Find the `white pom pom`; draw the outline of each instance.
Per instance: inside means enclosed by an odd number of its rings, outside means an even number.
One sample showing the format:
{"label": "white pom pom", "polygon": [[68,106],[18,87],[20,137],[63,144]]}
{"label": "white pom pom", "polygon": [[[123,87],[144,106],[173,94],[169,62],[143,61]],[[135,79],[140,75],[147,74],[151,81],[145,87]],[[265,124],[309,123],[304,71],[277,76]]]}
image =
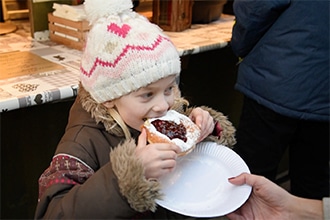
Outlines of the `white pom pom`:
{"label": "white pom pom", "polygon": [[110,15],[114,15],[119,14],[125,11],[131,11],[133,7],[133,5],[132,0],[85,0],[84,4],[85,12],[86,12],[87,18],[91,23],[95,23],[99,18],[106,17]]}

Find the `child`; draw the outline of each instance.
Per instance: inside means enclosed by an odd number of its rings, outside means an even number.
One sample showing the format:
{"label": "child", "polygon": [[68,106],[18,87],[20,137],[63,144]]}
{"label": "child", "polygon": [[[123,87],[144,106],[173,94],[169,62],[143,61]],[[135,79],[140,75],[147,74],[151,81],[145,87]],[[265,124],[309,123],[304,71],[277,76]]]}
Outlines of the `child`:
{"label": "child", "polygon": [[81,61],[81,82],[77,98],[71,109],[67,127],[48,169],[44,171],[39,180],[39,199],[35,218],[101,219],[140,218],[144,219],[179,218],[185,217],[155,205],[155,200],[161,198],[161,187],[157,179],[175,168],[177,153],[181,152],[175,144],[148,144],[145,131],[140,129],[145,119],[164,115],[170,109],[174,109],[189,116],[202,130],[200,141],[207,138],[228,146],[235,144],[234,133],[235,129],[223,114],[206,107],[188,108],[188,102],[181,98],[177,83],[180,71],[180,58],[176,49],[168,37],[163,34],[159,27],[151,23],[145,18],[132,11],[132,0],[85,0],[86,13],[92,25]]}

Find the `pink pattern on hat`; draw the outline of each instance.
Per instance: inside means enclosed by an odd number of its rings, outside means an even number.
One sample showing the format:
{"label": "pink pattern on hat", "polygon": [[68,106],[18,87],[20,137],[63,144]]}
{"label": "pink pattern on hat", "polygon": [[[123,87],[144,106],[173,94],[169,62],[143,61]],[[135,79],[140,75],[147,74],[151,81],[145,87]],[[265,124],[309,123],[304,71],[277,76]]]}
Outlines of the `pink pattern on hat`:
{"label": "pink pattern on hat", "polygon": [[[124,57],[126,58],[120,60],[120,63],[117,63],[116,67],[114,69],[110,70],[109,71],[110,67],[106,66],[103,66],[99,65],[98,67],[94,69],[94,76],[97,75],[97,77],[89,77],[88,80],[88,84],[92,86],[97,81],[100,76],[103,76],[108,77],[112,79],[118,79],[123,77],[123,76],[127,71],[131,71],[132,68],[139,69],[140,67],[134,62],[131,61],[133,60],[129,57]],[[141,62],[141,65],[148,69],[151,67],[149,66],[145,66],[149,63],[155,61],[153,62],[158,62],[160,57],[161,57],[166,53],[168,49],[167,45],[163,43],[163,44],[159,46],[151,53],[147,51],[143,51],[143,54],[140,50],[139,56],[138,58],[134,58],[134,61]],[[112,83],[114,82],[113,80]]]}
{"label": "pink pattern on hat", "polygon": [[124,38],[125,38],[129,31],[130,31],[131,27],[129,25],[125,24],[122,25],[122,27],[120,27],[116,24],[115,23],[111,23],[111,24],[107,26],[107,29],[108,31],[113,33]]}
{"label": "pink pattern on hat", "polygon": [[90,77],[98,66],[109,67],[116,67],[116,66],[122,58],[123,57],[131,50],[144,51],[152,51],[156,48],[164,41],[169,41],[171,40],[167,38],[160,35],[159,34],[156,40],[155,40],[151,46],[143,46],[137,45],[139,46],[131,45],[126,45],[126,46],[116,59],[112,62],[108,61],[105,61],[97,57],[94,62],[92,68],[88,71],[81,67],[81,71],[85,76]]}

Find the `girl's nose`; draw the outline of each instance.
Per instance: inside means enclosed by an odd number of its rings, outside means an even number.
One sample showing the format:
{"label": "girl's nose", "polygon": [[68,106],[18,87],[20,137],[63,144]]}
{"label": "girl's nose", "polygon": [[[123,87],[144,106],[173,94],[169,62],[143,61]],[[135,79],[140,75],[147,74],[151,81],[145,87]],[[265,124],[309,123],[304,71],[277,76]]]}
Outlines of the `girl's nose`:
{"label": "girl's nose", "polygon": [[153,111],[160,112],[166,112],[169,108],[170,106],[166,96],[160,96],[156,101],[153,109],[155,110]]}

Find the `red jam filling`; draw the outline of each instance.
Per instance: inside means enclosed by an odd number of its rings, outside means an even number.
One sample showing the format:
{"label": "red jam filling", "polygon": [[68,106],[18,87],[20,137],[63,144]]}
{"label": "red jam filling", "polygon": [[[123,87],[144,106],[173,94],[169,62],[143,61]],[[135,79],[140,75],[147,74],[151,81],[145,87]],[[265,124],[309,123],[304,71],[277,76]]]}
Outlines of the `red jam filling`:
{"label": "red jam filling", "polygon": [[178,124],[172,121],[167,121],[158,119],[151,122],[153,124],[157,131],[165,135],[171,139],[177,138],[183,140],[185,143],[187,140],[186,133],[186,129],[184,125],[182,123]]}

